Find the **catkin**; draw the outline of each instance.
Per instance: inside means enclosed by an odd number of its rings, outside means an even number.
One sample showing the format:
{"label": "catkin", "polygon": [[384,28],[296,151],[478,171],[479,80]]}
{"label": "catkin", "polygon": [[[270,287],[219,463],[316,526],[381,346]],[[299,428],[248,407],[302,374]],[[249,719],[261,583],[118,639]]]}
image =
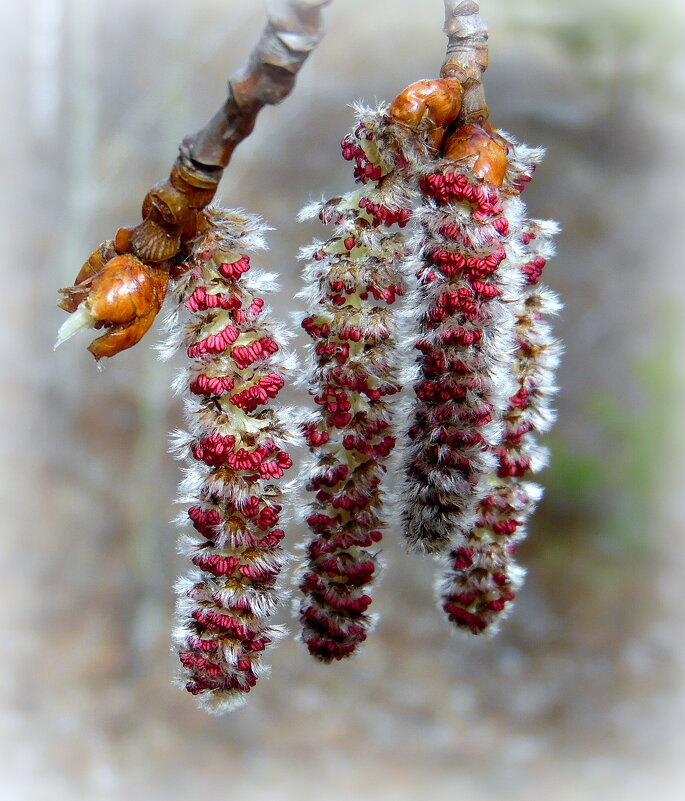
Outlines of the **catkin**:
{"label": "catkin", "polygon": [[406,155],[416,143],[403,141],[404,132],[388,124],[384,106],[374,111],[358,107],[356,128],[342,142],[343,158],[354,163],[354,175],[362,187],[339,198],[307,207],[302,217],[316,216],[336,228],[331,238],[305,251],[308,313],[302,324],[313,341],[313,373],[308,379],[318,410],[310,414],[303,427],[314,460],[305,468],[306,489],[314,494],[308,508],[305,564],[298,578],[302,597],[299,608],[303,639],[312,654],[325,662],[350,656],[366,638],[374,617],[367,612],[371,602],[370,587],[379,567],[376,555],[385,522],[381,509],[386,462],[395,444],[391,399],[400,391],[395,306],[404,293],[406,245],[401,231],[410,218],[410,191],[406,182]]}
{"label": "catkin", "polygon": [[174,636],[187,688],[210,711],[219,712],[238,706],[265,670],[261,654],[283,631],[269,620],[281,599],[279,576],[287,557],[280,543],[285,533],[278,527],[282,504],[282,475],[293,463],[286,449],[292,437],[293,424],[270,404],[283,386],[292,360],[283,355],[283,338],[277,327],[265,320],[267,310],[257,293],[272,284],[270,277],[251,271],[250,252],[263,246],[263,225],[257,217],[212,207],[205,212],[206,230],[195,242],[184,273],[174,286],[177,309],[171,316],[172,340],[184,347],[192,362],[176,380],[176,389],[186,396],[185,414],[189,431],[174,434],[173,449],[188,464],[179,497],[187,508],[179,519],[184,531],[180,539],[180,550],[196,567],[178,583],[177,626]]}

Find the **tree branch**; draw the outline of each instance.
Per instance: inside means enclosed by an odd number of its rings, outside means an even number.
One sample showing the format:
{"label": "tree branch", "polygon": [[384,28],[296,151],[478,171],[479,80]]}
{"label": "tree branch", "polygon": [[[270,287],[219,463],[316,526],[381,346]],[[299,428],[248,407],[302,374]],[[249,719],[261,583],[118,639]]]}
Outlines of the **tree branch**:
{"label": "tree branch", "polygon": [[153,187],[143,201],[143,221],[134,227],[120,228],[113,239],[101,244],[91,255],[77,275],[74,286],[59,290],[64,296],[59,305],[71,314],[79,308],[79,315],[65,323],[58,336],[58,345],[82,327],[106,327],[108,332],[89,346],[96,359],[113,355],[137,343],[149,328],[161,305],[169,278],[182,272],[188,244],[201,232],[205,220],[200,213],[213,199],[219,182],[236,146],[253,130],[258,113],[264,106],[280,103],[292,90],[299,69],[321,39],[324,31],[321,11],[332,0],[267,0],[268,21],[246,65],[229,80],[227,101],[205,127],[183,140],[168,180]]}

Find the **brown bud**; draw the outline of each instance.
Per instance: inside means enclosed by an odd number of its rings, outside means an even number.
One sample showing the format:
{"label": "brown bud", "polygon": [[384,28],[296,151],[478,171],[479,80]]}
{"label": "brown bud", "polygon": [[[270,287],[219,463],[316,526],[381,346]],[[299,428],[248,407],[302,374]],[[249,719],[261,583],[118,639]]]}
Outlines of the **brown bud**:
{"label": "brown bud", "polygon": [[89,347],[95,358],[109,357],[136,344],[148,330],[161,307],[166,291],[168,280],[168,272],[160,267],[146,264],[132,254],[123,254],[112,258],[97,275],[92,278],[86,300],[86,306],[99,327],[105,327],[109,329],[105,335],[96,339]]}
{"label": "brown bud", "polygon": [[429,124],[429,139],[434,148],[439,148],[445,131],[457,118],[461,109],[461,103],[463,91],[460,82],[446,78],[431,80],[422,80],[408,86],[393,102],[389,110],[389,116],[397,121],[416,128],[426,119]]}
{"label": "brown bud", "polygon": [[487,184],[498,187],[502,185],[507,165],[507,154],[505,145],[497,136],[482,127],[474,125],[462,125],[447,138],[444,147],[444,157],[453,160],[459,160],[472,156],[477,156],[473,169],[474,175]]}

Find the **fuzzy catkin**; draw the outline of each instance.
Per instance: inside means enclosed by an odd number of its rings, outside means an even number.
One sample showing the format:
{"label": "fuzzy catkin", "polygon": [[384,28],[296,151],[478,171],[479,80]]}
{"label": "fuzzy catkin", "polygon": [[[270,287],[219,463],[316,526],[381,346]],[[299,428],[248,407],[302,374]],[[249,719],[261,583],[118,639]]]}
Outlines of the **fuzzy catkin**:
{"label": "fuzzy catkin", "polygon": [[175,284],[174,294],[178,304],[168,323],[172,333],[169,349],[182,344],[192,362],[176,380],[176,389],[186,395],[185,414],[189,431],[174,434],[174,451],[188,466],[180,490],[180,501],[189,506],[178,519],[184,530],[178,547],[196,568],[178,582],[177,626],[174,636],[187,688],[211,712],[221,712],[239,705],[266,669],[260,654],[284,632],[269,620],[281,599],[278,577],[287,558],[280,544],[285,532],[278,527],[283,490],[279,482],[293,462],[285,449],[292,440],[292,423],[269,403],[284,385],[291,360],[283,355],[283,338],[276,327],[264,320],[266,308],[257,293],[272,283],[270,276],[251,272],[249,252],[263,247],[264,224],[257,217],[213,207],[203,212],[207,230],[196,240],[183,275]]}
{"label": "fuzzy catkin", "polygon": [[[483,484],[485,492],[478,504],[475,524],[455,545],[447,557],[443,576],[438,585],[439,602],[452,624],[473,634],[494,633],[509,610],[526,573],[515,561],[515,550],[525,535],[525,525],[542,494],[541,487],[524,479],[529,472],[535,472],[545,465],[548,452],[538,444],[538,436],[550,428],[554,420],[551,399],[555,391],[554,373],[559,361],[560,345],[553,337],[545,316],[557,312],[561,306],[554,292],[537,284],[544,266],[553,253],[552,237],[558,229],[555,223],[525,219],[518,233],[519,251],[517,266],[522,282],[520,287],[504,296],[514,315],[515,352],[511,368],[514,385],[502,415],[503,427],[501,441],[489,449],[497,466]],[[520,175],[530,176],[542,153],[510,141],[510,162],[519,179],[512,184],[523,188]]]}
{"label": "fuzzy catkin", "polygon": [[491,448],[502,438],[502,411],[511,392],[514,343],[514,318],[509,299],[516,297],[523,279],[517,269],[522,210],[518,187],[529,175],[519,172],[520,164],[509,165],[501,188],[481,182],[472,174],[473,158],[428,160],[421,165],[416,176],[425,200],[415,215],[419,233],[415,249],[419,255],[417,306],[421,309],[415,347],[419,351],[414,388],[416,399],[405,461],[407,479],[403,491],[405,535],[411,548],[428,553],[442,553],[453,547],[475,524],[477,504],[484,495],[487,476],[496,468],[496,458]]}
{"label": "fuzzy catkin", "polygon": [[[386,471],[386,462],[395,444],[390,400],[400,390],[394,309],[398,297],[404,295],[406,246],[401,231],[410,219],[410,192],[402,165],[407,164],[404,150],[412,151],[413,142],[402,142],[404,132],[388,125],[384,107],[374,110],[357,107],[357,128],[342,140],[343,158],[355,162],[354,176],[363,188],[304,210],[303,218],[317,215],[325,223],[335,225],[335,233],[326,242],[316,242],[313,249],[313,259],[304,271],[309,288],[303,293],[311,310],[302,325],[313,340],[314,372],[309,381],[318,409],[304,423],[304,433],[314,458],[313,464],[306,468],[307,489],[314,494],[306,521],[311,533],[306,544],[306,564],[298,580],[302,596],[298,612],[303,628],[302,637],[311,653],[324,662],[348,657],[365,641],[374,618],[367,612],[371,603],[370,585],[379,567],[375,553],[385,524],[381,513],[382,479]],[[312,260],[311,249],[303,255]]]}

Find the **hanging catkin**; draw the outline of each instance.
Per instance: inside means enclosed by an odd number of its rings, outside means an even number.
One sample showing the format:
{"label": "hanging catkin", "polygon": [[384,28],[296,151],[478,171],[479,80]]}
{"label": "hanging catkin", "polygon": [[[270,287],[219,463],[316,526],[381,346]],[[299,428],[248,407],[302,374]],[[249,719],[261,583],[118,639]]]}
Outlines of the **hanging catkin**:
{"label": "hanging catkin", "polygon": [[[552,222],[523,219],[512,242],[520,283],[512,282],[503,296],[514,316],[514,349],[511,373],[514,383],[502,415],[503,427],[501,440],[489,450],[496,461],[495,468],[482,485],[484,493],[478,504],[475,523],[447,556],[444,575],[439,585],[441,604],[450,621],[474,634],[495,632],[498,624],[509,610],[525,574],[514,559],[516,548],[525,535],[525,524],[542,494],[541,487],[523,478],[547,464],[547,452],[537,442],[539,436],[551,427],[554,417],[550,404],[555,390],[554,373],[559,361],[560,347],[544,317],[559,310],[560,304],[555,294],[538,283],[547,260],[554,252],[552,238],[559,228]],[[505,185],[514,191],[521,191],[542,156],[542,151],[527,148],[509,139],[509,163]]]}
{"label": "hanging catkin", "polygon": [[174,636],[189,692],[200,696],[201,703],[213,712],[239,705],[265,669],[260,655],[283,631],[269,620],[280,600],[279,575],[286,559],[281,543],[284,533],[278,526],[282,499],[281,478],[293,462],[285,449],[292,438],[293,423],[270,404],[284,384],[290,361],[283,356],[283,340],[277,328],[265,319],[268,311],[257,292],[274,287],[271,277],[251,270],[250,253],[263,246],[263,223],[256,217],[212,207],[205,212],[207,230],[195,241],[185,272],[172,289],[179,306],[170,317],[171,347],[180,340],[192,362],[176,381],[176,389],[186,395],[185,408],[189,432],[174,435],[174,450],[188,464],[179,499],[189,506],[179,519],[186,532],[180,538],[180,550],[197,568],[178,583],[178,626]]}
{"label": "hanging catkin", "polygon": [[384,107],[374,110],[358,107],[355,130],[342,140],[343,157],[355,165],[354,176],[363,187],[327,202],[313,204],[303,211],[302,218],[315,216],[336,227],[332,237],[305,250],[307,288],[302,294],[309,303],[309,314],[301,323],[313,341],[313,375],[307,379],[318,408],[304,423],[304,432],[314,460],[304,468],[306,487],[314,495],[308,508],[305,564],[298,579],[302,597],[299,608],[303,639],[312,654],[323,661],[346,658],[365,640],[374,618],[367,612],[371,603],[370,586],[379,566],[376,554],[385,523],[380,509],[383,495],[381,484],[395,442],[390,400],[399,390],[394,306],[404,291],[405,242],[400,229],[408,223],[410,202],[400,144],[388,126]]}

